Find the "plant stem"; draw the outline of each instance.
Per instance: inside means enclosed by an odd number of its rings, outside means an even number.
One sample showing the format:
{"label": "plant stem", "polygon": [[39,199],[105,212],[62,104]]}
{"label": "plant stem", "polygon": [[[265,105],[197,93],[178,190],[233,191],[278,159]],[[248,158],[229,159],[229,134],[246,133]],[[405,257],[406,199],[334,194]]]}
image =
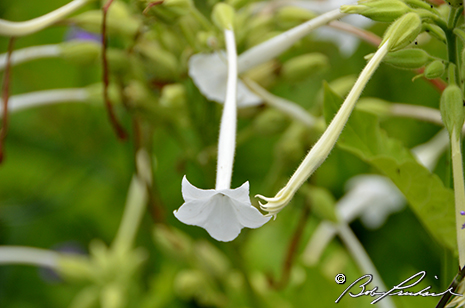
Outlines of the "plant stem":
{"label": "plant stem", "polygon": [[41,266],[52,268],[56,268],[60,257],[59,253],[49,250],[42,249],[29,247],[13,246],[0,246],[0,265],[13,264],[23,264]]}
{"label": "plant stem", "polygon": [[8,105],[9,95],[11,76],[11,55],[12,55],[15,38],[13,36],[9,39],[5,71],[4,75],[2,91],[3,111],[3,118],[2,127],[0,131],[0,163],[4,160],[4,144],[8,129]]}
{"label": "plant stem", "polygon": [[463,173],[463,168],[461,148],[461,141],[460,134],[454,128],[451,135],[451,151],[454,187],[455,205],[456,222],[457,240],[459,259],[460,268],[463,268],[465,265],[465,231],[462,226],[464,225],[465,221],[465,216],[461,215],[462,211],[465,211],[465,191]]}
{"label": "plant stem", "polygon": [[[349,251],[353,258],[360,268],[362,272],[373,275],[373,283],[381,290],[387,290],[380,276],[366,251],[363,246],[355,235],[350,227],[346,223],[342,222],[336,226],[339,236]],[[386,297],[379,301],[378,303],[380,307],[385,308],[391,308],[395,307],[394,303],[390,297]]]}
{"label": "plant stem", "polygon": [[[45,58],[58,57],[61,53],[61,49],[59,44],[51,44],[49,45],[33,46],[14,51],[11,56],[11,65],[15,65],[29,61],[37,59]],[[0,54],[0,71],[6,68],[8,53],[3,53],[5,54]]]}
{"label": "plant stem", "polygon": [[13,22],[1,19],[0,20],[0,35],[5,36],[16,37],[28,35],[39,31],[60,20],[83,6],[88,3],[95,0],[74,0],[58,9],[51,12],[42,16],[28,21],[18,22]]}
{"label": "plant stem", "polygon": [[228,63],[228,74],[226,96],[221,120],[218,147],[217,173],[216,182],[216,190],[225,189],[229,189],[231,185],[232,172],[235,149],[237,116],[236,96],[237,86],[237,54],[234,33],[232,30],[226,29],[224,31],[226,44]]}

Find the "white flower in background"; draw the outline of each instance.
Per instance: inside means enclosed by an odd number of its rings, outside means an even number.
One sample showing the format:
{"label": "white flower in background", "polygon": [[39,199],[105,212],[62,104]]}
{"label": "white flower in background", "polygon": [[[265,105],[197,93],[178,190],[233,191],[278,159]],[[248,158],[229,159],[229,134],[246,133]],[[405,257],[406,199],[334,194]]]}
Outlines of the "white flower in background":
{"label": "white flower in background", "polygon": [[[295,43],[315,29],[330,22],[347,15],[335,9],[313,19],[289,30],[262,43],[253,47],[241,54],[237,60],[238,75],[253,68],[274,58],[290,48]],[[227,72],[227,67],[220,54],[216,53],[209,54],[205,53],[201,53],[192,56],[189,61],[189,75],[204,96],[219,103],[223,103],[225,99],[225,88]],[[254,94],[239,80],[237,84],[237,107],[245,107],[261,104],[261,98]]]}
{"label": "white flower in background", "polygon": [[[361,175],[350,179],[346,185],[347,192],[339,201],[336,206],[336,210],[341,220],[346,223],[350,223],[359,217],[363,224],[370,229],[375,229],[381,227],[390,215],[403,209],[405,202],[404,197],[394,184],[387,177],[376,175]],[[307,246],[303,255],[304,261],[309,265],[313,265],[318,262],[324,250],[338,231],[333,224],[324,220],[316,229]],[[419,145],[412,149],[419,163],[423,164],[428,170],[433,170],[439,158],[448,146],[448,138],[447,131],[443,129],[426,143]]]}
{"label": "white flower in background", "polygon": [[270,217],[263,216],[258,209],[251,205],[249,197],[249,185],[247,181],[240,188],[230,189],[235,148],[237,112],[236,100],[237,82],[237,57],[235,39],[232,28],[233,8],[223,3],[219,3],[215,7],[213,13],[217,23],[224,29],[227,53],[228,69],[226,95],[220,127],[220,134],[219,138],[216,185],[215,189],[205,190],[197,188],[189,183],[185,176],[182,182],[182,192],[185,203],[174,214],[182,223],[203,227],[214,238],[219,241],[231,241],[237,237],[243,227],[257,228],[269,221]]}

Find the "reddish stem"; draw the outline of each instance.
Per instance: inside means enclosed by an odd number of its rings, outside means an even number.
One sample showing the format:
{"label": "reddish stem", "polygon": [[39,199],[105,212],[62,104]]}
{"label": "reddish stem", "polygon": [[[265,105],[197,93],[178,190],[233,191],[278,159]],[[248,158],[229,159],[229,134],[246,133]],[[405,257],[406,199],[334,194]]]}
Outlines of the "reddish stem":
{"label": "reddish stem", "polygon": [[107,48],[106,29],[107,13],[109,8],[113,1],[114,0],[108,0],[102,9],[103,10],[102,31],[102,53],[103,75],[103,93],[105,105],[108,113],[109,119],[117,135],[120,140],[126,140],[128,136],[126,132],[117,119],[113,109],[113,106],[109,97],[108,89],[109,87],[109,73],[108,62],[106,52]]}
{"label": "reddish stem", "polygon": [[153,7],[154,6],[162,4],[165,1],[161,0],[160,1],[156,1],[149,3],[145,9],[143,11],[143,15],[146,15],[149,9]]}
{"label": "reddish stem", "polygon": [[15,38],[11,37],[9,40],[8,47],[6,64],[5,68],[3,85],[2,89],[3,111],[3,118],[2,127],[0,131],[0,163],[3,162],[4,156],[4,143],[6,138],[8,127],[8,110],[9,92],[11,76],[11,55],[13,51],[14,42]]}

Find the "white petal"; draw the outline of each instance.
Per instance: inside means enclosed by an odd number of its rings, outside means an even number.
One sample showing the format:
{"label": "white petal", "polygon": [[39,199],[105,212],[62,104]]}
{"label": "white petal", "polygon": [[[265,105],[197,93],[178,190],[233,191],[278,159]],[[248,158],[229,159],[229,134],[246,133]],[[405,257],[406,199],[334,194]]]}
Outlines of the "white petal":
{"label": "white petal", "polygon": [[[218,53],[208,54],[204,53],[200,53],[192,56],[189,60],[189,74],[200,91],[207,99],[220,103],[224,103],[226,93],[227,65]],[[237,104],[238,108],[258,105],[262,103],[263,100],[249,90],[241,80],[238,80],[237,89]]]}
{"label": "white petal", "polygon": [[185,176],[182,183],[183,195],[185,202],[174,214],[177,219],[186,224],[199,226],[205,229],[214,238],[219,241],[231,241],[237,237],[243,227],[253,228],[257,228],[269,221],[271,217],[265,217],[256,208],[251,205],[249,197],[249,186],[248,182],[244,183],[241,187],[234,189],[227,189],[219,191],[213,190],[204,190],[196,188],[189,183]]}
{"label": "white petal", "polygon": [[207,190],[201,189],[198,188],[194,186],[188,181],[186,176],[184,176],[182,182],[182,192],[183,198],[186,202],[192,200],[207,199],[217,193],[214,189]]}

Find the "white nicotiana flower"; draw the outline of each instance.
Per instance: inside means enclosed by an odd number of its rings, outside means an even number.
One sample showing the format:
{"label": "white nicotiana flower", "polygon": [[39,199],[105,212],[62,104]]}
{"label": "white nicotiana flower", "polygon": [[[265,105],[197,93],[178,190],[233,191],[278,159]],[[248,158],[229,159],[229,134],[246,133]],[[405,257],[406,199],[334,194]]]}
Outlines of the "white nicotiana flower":
{"label": "white nicotiana flower", "polygon": [[[345,14],[336,9],[321,15],[251,48],[240,55],[238,59],[238,74],[243,73],[253,68],[274,58],[290,48],[295,43],[313,30],[332,21],[345,16]],[[222,59],[221,55],[217,53],[210,54],[204,53],[200,53],[191,57],[189,61],[189,74],[200,91],[204,95],[209,99],[220,103],[224,103],[227,71],[227,65]],[[243,107],[257,105],[261,103],[262,99],[253,93],[239,80],[238,83],[238,88],[237,107]]]}
{"label": "white nicotiana flower", "polygon": [[[405,199],[401,193],[388,178],[377,175],[361,175],[350,179],[346,185],[347,193],[341,198],[336,206],[336,210],[340,219],[346,223],[350,223],[354,220],[360,217],[362,222],[366,227],[374,229],[381,226],[390,214],[402,210],[405,203]],[[418,161],[430,170],[434,169],[439,157],[446,149],[448,145],[448,136],[446,130],[442,130],[426,143],[419,145],[412,149]],[[318,227],[307,245],[303,257],[304,261],[310,265],[316,264],[324,250],[337,232],[334,224],[324,221]]]}
{"label": "white nicotiana flower", "polygon": [[217,176],[215,189],[205,190],[197,188],[189,183],[185,176],[182,182],[182,192],[185,203],[174,214],[181,222],[202,227],[214,238],[219,241],[231,241],[237,237],[243,227],[257,228],[269,221],[270,217],[265,217],[250,203],[248,182],[235,189],[230,189],[235,148],[236,126],[236,115],[237,111],[236,100],[237,78],[237,57],[235,43],[234,32],[226,27],[224,31],[227,51],[228,69],[226,96],[221,122],[218,149]]}

